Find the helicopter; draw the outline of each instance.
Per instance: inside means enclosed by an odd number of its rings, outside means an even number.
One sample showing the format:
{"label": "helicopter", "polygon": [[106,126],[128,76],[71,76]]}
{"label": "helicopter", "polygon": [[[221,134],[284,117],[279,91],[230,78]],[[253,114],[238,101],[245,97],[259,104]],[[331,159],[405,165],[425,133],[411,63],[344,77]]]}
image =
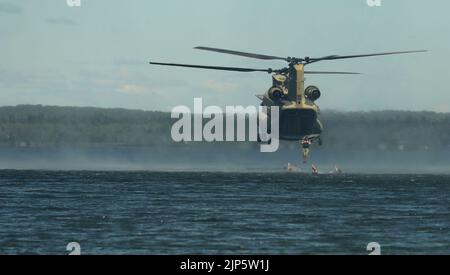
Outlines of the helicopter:
{"label": "helicopter", "polygon": [[[271,107],[274,106],[279,106],[279,140],[298,141],[303,149],[303,156],[305,164],[309,154],[309,148],[312,143],[316,141],[322,146],[322,141],[321,136],[324,128],[319,119],[320,109],[316,102],[321,96],[321,91],[316,85],[310,85],[305,88],[305,74],[350,75],[356,75],[361,73],[353,72],[331,71],[314,71],[304,70],[307,65],[323,61],[327,61],[368,57],[426,52],[426,50],[416,50],[388,52],[368,54],[346,55],[330,55],[316,58],[312,57],[305,57],[301,58],[293,57],[283,57],[209,47],[199,46],[193,49],[233,55],[263,60],[278,60],[287,62],[289,66],[279,69],[260,69],[236,67],[226,67],[170,63],[152,62],[148,62],[153,65],[170,66],[201,69],[243,72],[264,72],[272,75],[272,85],[265,94],[256,96],[261,100],[261,106]],[[270,119],[270,112],[266,114],[269,121]],[[258,136],[258,141],[261,141]]]}

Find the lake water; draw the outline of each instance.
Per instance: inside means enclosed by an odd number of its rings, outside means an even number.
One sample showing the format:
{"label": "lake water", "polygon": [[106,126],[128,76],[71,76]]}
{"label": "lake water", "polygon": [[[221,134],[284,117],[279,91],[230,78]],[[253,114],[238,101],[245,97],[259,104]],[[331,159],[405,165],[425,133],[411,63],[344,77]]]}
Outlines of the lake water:
{"label": "lake water", "polygon": [[450,176],[422,175],[326,175],[316,176],[300,174],[272,173],[145,172],[107,172],[25,171],[3,170],[0,174],[0,254],[67,254],[66,245],[70,242],[79,242],[82,254],[367,254],[367,243],[377,242],[381,245],[381,254],[450,254]]}

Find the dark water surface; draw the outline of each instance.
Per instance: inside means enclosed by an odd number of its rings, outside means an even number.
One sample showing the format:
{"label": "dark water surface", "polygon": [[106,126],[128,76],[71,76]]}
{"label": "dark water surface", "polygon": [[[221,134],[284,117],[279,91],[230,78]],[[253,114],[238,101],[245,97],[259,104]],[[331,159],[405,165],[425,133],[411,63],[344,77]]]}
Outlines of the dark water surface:
{"label": "dark water surface", "polygon": [[450,254],[450,176],[416,175],[366,175],[318,176],[278,173],[256,173],[108,172],[18,171],[2,170],[0,174],[0,254],[67,254],[66,245],[70,242],[80,242],[82,254],[326,254],[368,254],[366,247],[369,242],[379,242],[382,254]]}

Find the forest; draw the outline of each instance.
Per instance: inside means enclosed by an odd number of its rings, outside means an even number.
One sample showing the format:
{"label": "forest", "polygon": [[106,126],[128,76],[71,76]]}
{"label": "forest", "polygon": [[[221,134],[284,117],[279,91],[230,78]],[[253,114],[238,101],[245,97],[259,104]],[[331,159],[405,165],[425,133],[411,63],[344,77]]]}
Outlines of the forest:
{"label": "forest", "polygon": [[[0,147],[4,148],[53,147],[138,147],[155,148],[179,146],[208,146],[206,142],[177,144],[172,141],[170,134],[171,127],[175,120],[170,118],[170,113],[120,109],[110,109],[83,107],[63,107],[32,105],[21,105],[8,107],[0,107]],[[328,150],[339,150],[351,148],[353,150],[390,150],[407,151],[450,150],[450,114],[445,113],[398,111],[349,112],[329,111],[323,111],[321,117],[325,130],[323,137],[324,147]],[[250,148],[257,145],[245,142],[237,145],[222,143],[215,144],[215,146],[239,146],[239,148]]]}

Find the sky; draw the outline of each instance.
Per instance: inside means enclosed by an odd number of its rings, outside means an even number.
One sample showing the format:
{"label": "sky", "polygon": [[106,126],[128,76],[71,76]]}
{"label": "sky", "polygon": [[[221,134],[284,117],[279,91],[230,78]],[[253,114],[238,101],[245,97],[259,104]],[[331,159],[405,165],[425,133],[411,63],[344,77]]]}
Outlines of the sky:
{"label": "sky", "polygon": [[241,73],[152,66],[147,61],[171,62],[223,66],[238,66],[260,68],[283,68],[286,64],[282,61],[265,61],[194,50],[195,46],[208,46],[273,55],[301,57],[369,53],[388,51],[425,49],[430,52],[418,54],[323,62],[309,65],[310,70],[360,71],[362,75],[341,76],[307,76],[307,85],[315,84],[322,90],[322,97],[317,103],[324,109],[360,111],[381,110],[422,110],[450,112],[450,70],[447,64],[450,59],[450,1],[398,0],[381,0],[381,7],[370,7],[365,0],[330,1],[326,0],[169,0],[162,1],[144,0],[81,0],[80,7],[69,7],[65,0],[0,0],[0,106],[26,104],[73,106],[87,106],[169,111],[176,105],[193,106],[193,97],[202,97],[205,105],[259,105],[256,94],[263,94],[271,85],[270,75],[263,73]]}

